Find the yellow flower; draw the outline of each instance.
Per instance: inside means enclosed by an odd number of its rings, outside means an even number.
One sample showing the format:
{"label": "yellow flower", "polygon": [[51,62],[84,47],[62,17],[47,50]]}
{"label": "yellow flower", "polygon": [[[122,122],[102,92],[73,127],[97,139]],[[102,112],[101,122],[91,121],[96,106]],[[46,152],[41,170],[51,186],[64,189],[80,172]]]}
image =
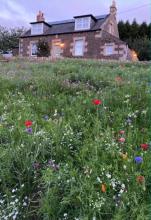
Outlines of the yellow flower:
{"label": "yellow flower", "polygon": [[123,160],[127,160],[128,158],[128,154],[126,153],[122,153],[120,154]]}

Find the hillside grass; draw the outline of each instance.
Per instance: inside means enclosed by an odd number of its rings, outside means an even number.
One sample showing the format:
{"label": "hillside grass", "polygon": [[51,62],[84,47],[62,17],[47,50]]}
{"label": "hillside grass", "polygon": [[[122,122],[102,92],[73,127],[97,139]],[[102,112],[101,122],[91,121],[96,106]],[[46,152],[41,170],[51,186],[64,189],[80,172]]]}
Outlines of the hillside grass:
{"label": "hillside grass", "polygon": [[[146,220],[151,219],[151,148],[151,75],[151,68],[149,64],[133,63],[104,63],[97,61],[68,60],[40,63],[21,60],[5,63],[0,63],[0,220],[22,219],[31,220]],[[30,130],[26,128],[25,123],[29,119],[33,123]],[[140,165],[134,161],[137,156],[143,157],[143,161]],[[145,143],[150,144],[146,152],[139,146]],[[101,105],[97,106],[92,103],[95,98],[102,101]],[[126,138],[124,143],[119,142],[119,138]],[[139,176],[145,177],[142,181],[138,181]],[[126,133],[120,134],[121,130]]]}

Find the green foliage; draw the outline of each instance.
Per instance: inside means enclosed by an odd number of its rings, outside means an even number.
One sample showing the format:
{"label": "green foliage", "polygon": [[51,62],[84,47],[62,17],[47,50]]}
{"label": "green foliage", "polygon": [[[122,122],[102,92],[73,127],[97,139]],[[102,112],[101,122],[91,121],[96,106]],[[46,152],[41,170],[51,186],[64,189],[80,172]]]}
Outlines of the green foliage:
{"label": "green foliage", "polygon": [[[151,142],[151,114],[149,102],[151,101],[151,87],[150,64],[136,63],[102,63],[98,61],[65,60],[41,63],[18,60],[4,65],[0,64],[0,153],[0,219],[33,220],[102,220],[122,220],[136,219],[145,220],[150,219],[151,177],[151,149],[144,151],[140,148],[140,144]],[[25,126],[25,120],[32,120],[32,132],[28,133]],[[143,156],[143,162],[140,166],[134,162],[134,156]],[[96,98],[102,100],[102,105],[96,106],[92,104],[92,100]],[[136,179],[140,174],[146,178],[144,184],[138,183]],[[101,191],[101,183],[106,184],[106,193]],[[117,140],[122,136],[126,140],[123,145]],[[127,159],[122,158],[121,153],[127,153]],[[119,130],[124,130],[125,134],[119,135]],[[117,81],[117,77],[121,77],[122,81]]]}
{"label": "green foliage", "polygon": [[4,51],[3,52],[10,50],[15,47],[19,47],[19,38],[23,33],[26,30],[23,28],[11,29],[5,28],[1,26],[0,27],[0,51]]}
{"label": "green foliage", "polygon": [[39,39],[37,46],[38,49],[37,54],[38,57],[48,57],[50,54],[50,50],[48,42],[40,40]]}
{"label": "green foliage", "polygon": [[131,25],[128,20],[125,23],[122,21],[119,22],[118,25],[120,37],[123,41],[126,41],[131,49],[135,50],[138,55],[139,60],[141,61],[147,60],[151,60],[151,39],[150,41],[151,33],[151,24],[147,24],[146,22],[141,23],[143,24],[138,24],[136,20],[134,20]]}
{"label": "green foliage", "polygon": [[143,61],[147,60],[151,60],[151,40],[145,37],[146,38],[139,38],[134,41],[135,40],[129,39],[127,41],[128,45],[130,45],[130,48],[135,50],[138,55],[139,60]]}

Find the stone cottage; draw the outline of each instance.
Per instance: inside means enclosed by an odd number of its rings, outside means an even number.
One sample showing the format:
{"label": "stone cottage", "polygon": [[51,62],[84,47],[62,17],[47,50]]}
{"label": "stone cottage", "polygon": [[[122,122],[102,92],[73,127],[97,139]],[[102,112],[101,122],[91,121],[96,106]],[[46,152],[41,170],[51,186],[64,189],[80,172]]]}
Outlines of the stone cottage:
{"label": "stone cottage", "polygon": [[83,58],[113,60],[130,60],[131,58],[129,49],[126,43],[119,39],[119,35],[117,21],[116,17],[117,9],[115,1],[113,0],[110,10],[109,14],[102,15],[98,16],[94,16],[91,14],[76,16],[75,15],[74,19],[54,22],[45,22],[44,14],[40,11],[36,18],[36,22],[30,23],[32,28],[21,36],[19,44],[19,55],[22,57],[37,57],[37,44],[39,40],[46,42],[48,42],[50,53],[51,58],[60,58],[64,57],[73,58]]}

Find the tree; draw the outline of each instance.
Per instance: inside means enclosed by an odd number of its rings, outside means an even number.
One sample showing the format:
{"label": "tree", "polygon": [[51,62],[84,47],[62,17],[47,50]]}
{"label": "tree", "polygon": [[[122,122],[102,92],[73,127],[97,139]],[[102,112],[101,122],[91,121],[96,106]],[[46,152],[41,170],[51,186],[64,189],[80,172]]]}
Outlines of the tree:
{"label": "tree", "polygon": [[131,25],[128,20],[127,22],[126,20],[125,27],[125,39],[127,39],[131,37]]}
{"label": "tree", "polygon": [[151,40],[150,42],[151,34],[151,24],[147,24],[146,22],[141,23],[143,24],[138,24],[136,20],[134,20],[131,25],[128,20],[124,23],[123,21],[120,21],[118,25],[120,38],[128,44],[129,48],[135,50],[138,55],[139,60],[151,60]]}
{"label": "tree", "polygon": [[139,34],[141,37],[145,37],[149,36],[148,30],[148,26],[146,22],[144,22],[140,25],[139,30]]}
{"label": "tree", "polygon": [[37,56],[40,57],[48,57],[50,54],[50,49],[48,44],[49,43],[45,41],[39,40],[37,46]]}
{"label": "tree", "polygon": [[139,33],[139,27],[140,27],[136,20],[137,19],[134,19],[131,25],[130,30],[130,35],[132,39],[134,39],[139,38],[140,34]]}
{"label": "tree", "polygon": [[136,52],[138,56],[139,60],[143,61],[147,60],[151,60],[151,42],[148,38],[144,37],[146,38],[135,39],[137,40],[133,41],[131,46]]}
{"label": "tree", "polygon": [[12,48],[19,46],[19,39],[22,34],[26,31],[25,30],[22,26],[22,28],[18,28],[16,29],[14,28],[10,29],[10,30],[4,27],[0,26],[0,51],[4,52],[10,50],[12,50]]}

